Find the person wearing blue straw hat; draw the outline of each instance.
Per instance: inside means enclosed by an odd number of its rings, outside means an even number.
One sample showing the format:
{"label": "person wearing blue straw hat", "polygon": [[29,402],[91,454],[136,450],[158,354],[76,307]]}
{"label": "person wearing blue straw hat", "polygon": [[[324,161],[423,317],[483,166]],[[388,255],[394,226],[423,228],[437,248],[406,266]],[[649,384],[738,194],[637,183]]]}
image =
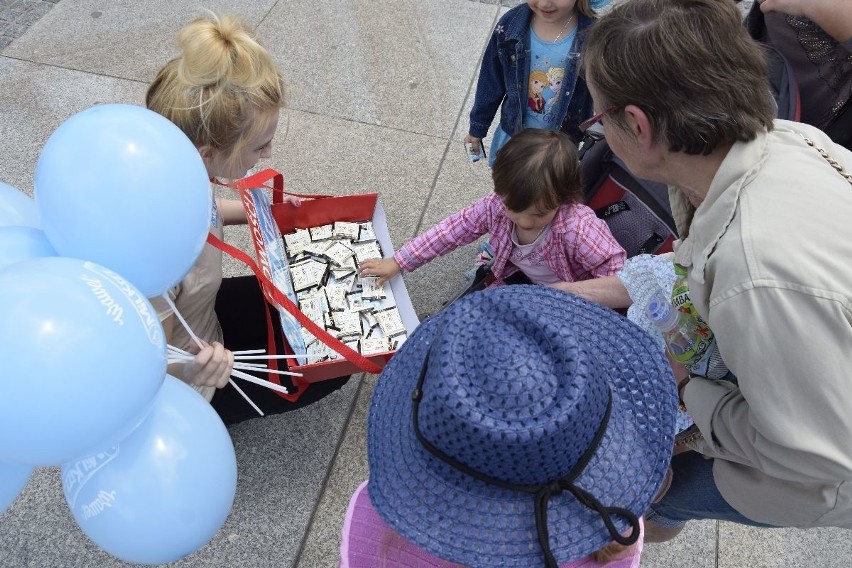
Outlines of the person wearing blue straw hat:
{"label": "person wearing blue straw hat", "polygon": [[[589,556],[615,542],[623,549],[617,558],[629,557],[624,566],[638,566],[640,518],[664,484],[672,452],[677,401],[670,365],[650,336],[618,314],[574,296],[540,286],[520,285],[472,293],[420,325],[379,376],[369,411],[367,448],[370,472],[367,504],[361,503],[347,521],[343,566],[392,566],[400,547],[388,553],[376,538],[384,523],[416,550],[446,561],[474,567],[595,566]],[[382,520],[366,519],[376,530],[373,535],[363,529],[364,516],[374,510]]]}

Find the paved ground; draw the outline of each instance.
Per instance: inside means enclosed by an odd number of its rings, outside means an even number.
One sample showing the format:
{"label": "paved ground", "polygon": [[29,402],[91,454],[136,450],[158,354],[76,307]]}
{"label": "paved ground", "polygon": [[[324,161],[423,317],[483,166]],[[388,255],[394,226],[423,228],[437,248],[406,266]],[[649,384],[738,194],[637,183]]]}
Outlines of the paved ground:
{"label": "paved ground", "polygon": [[[387,210],[394,242],[399,244],[490,189],[488,168],[467,163],[462,144],[479,57],[500,10],[518,1],[428,0],[329,0],[322,2],[259,0],[230,1],[102,0],[0,0],[0,179],[30,193],[39,151],[52,131],[72,114],[101,102],[141,103],[146,86],[162,63],[175,54],[174,38],[179,28],[204,8],[237,13],[254,25],[283,68],[294,90],[291,108],[276,137],[274,154],[268,164],[285,172],[290,189],[298,192],[344,194],[378,191]],[[222,566],[322,568],[336,566],[340,526],[348,496],[367,475],[364,445],[365,416],[375,376],[354,378],[342,391],[309,408],[286,415],[249,421],[230,429],[239,461],[239,486],[232,514],[213,541],[175,566]],[[644,568],[852,567],[852,541],[844,530],[755,530],[724,523],[696,523],[669,545],[648,545],[642,563]],[[0,522],[0,567],[125,566],[92,544],[76,527],[63,500],[56,468],[41,468]],[[460,251],[405,277],[415,307],[420,315],[431,313],[460,286],[472,252]],[[227,238],[246,247],[246,234],[236,229]],[[229,275],[244,273],[237,265],[228,264]]]}

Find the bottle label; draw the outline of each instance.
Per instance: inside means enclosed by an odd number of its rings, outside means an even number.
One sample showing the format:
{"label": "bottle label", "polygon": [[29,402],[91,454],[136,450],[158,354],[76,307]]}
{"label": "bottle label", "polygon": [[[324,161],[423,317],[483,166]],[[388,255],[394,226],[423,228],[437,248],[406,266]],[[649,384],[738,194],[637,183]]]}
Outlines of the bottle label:
{"label": "bottle label", "polygon": [[677,361],[683,364],[688,365],[697,361],[703,357],[712,346],[714,338],[712,330],[697,312],[690,298],[689,293],[686,268],[675,263],[674,267],[676,278],[672,292],[672,304],[677,310],[691,318],[695,323],[694,335],[695,339],[686,345],[676,347],[670,345],[672,357]]}

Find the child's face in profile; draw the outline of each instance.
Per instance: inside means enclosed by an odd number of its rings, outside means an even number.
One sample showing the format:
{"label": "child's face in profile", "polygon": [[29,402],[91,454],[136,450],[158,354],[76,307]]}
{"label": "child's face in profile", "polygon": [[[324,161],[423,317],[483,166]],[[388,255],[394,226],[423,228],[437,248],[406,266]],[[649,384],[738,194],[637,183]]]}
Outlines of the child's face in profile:
{"label": "child's face in profile", "polygon": [[542,230],[553,220],[559,208],[549,209],[543,208],[538,205],[534,205],[522,211],[516,212],[506,208],[507,215],[517,228],[530,233],[538,232]]}

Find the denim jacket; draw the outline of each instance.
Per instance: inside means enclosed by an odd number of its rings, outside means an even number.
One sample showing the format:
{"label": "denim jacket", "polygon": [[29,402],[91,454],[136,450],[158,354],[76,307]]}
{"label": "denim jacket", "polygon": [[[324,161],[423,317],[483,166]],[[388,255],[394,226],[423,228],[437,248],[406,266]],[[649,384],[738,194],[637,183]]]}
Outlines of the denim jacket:
{"label": "denim jacket", "polygon": [[[480,71],[475,98],[470,117],[469,134],[478,138],[485,137],[497,111],[502,102],[500,126],[511,137],[523,128],[523,117],[527,102],[530,48],[530,25],[533,13],[528,5],[524,3],[508,11],[499,21],[487,45]],[[592,103],[585,80],[579,70],[579,56],[588,28],[596,21],[579,13],[578,27],[563,81],[556,111],[558,116],[564,116],[561,129],[579,143],[581,136],[578,125],[592,115]]]}

